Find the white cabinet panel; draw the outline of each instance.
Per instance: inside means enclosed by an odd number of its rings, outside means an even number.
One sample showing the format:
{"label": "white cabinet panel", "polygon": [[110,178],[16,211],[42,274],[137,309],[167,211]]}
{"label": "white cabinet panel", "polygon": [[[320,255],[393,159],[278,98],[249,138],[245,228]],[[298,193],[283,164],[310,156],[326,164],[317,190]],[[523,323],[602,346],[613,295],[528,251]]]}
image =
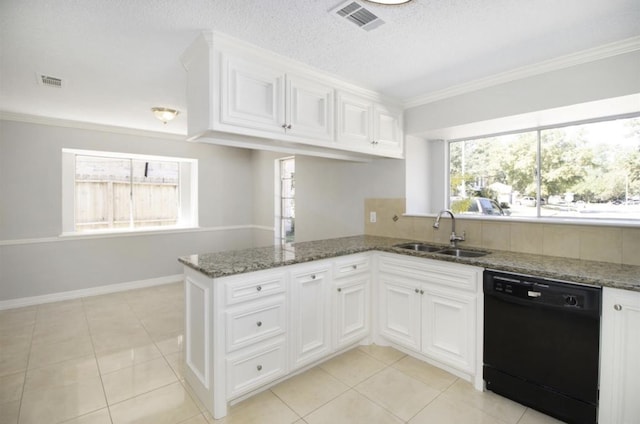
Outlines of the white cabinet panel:
{"label": "white cabinet panel", "polygon": [[337,121],[336,142],[369,153],[387,155],[401,155],[403,148],[402,117],[402,110],[385,105],[353,94],[340,91],[337,95]]}
{"label": "white cabinet panel", "polygon": [[370,148],[372,140],[372,103],[366,99],[343,92],[339,92],[337,96],[337,125],[338,125],[336,137],[338,143],[364,148]]}
{"label": "white cabinet panel", "polygon": [[207,391],[210,387],[210,378],[209,380],[211,361],[210,339],[211,299],[211,288],[194,278],[187,276],[185,279],[185,309],[190,311],[185,320],[186,337],[185,358],[186,365],[194,377],[198,379],[200,383]]}
{"label": "white cabinet panel", "polygon": [[275,132],[283,130],[281,126],[285,123],[284,92],[285,75],[281,70],[267,65],[228,54],[223,54],[222,59],[221,104],[221,123]]}
{"label": "white cabinet panel", "polygon": [[329,286],[330,281],[329,266],[325,267],[307,270],[303,269],[292,276],[292,308],[292,338],[291,342],[293,347],[292,366],[296,368],[303,366],[330,353],[331,349]]}
{"label": "white cabinet panel", "polygon": [[420,350],[420,310],[421,306],[420,301],[419,290],[417,285],[399,283],[393,276],[383,275],[379,275],[380,303],[379,315],[380,329],[381,334],[391,340],[399,344],[415,350]]}
{"label": "white cabinet panel", "polygon": [[336,346],[338,349],[354,343],[364,338],[369,334],[370,326],[370,277],[367,273],[358,278],[353,278],[335,285],[336,295],[335,303],[336,307]]}
{"label": "white cabinet panel", "polygon": [[638,399],[640,388],[640,292],[635,292],[604,287],[603,292],[603,303],[601,340],[600,385],[599,416],[599,422],[605,424],[626,424],[637,423],[640,417],[640,403]]}
{"label": "white cabinet panel", "polygon": [[380,104],[376,104],[373,108],[373,117],[372,122],[374,127],[373,130],[374,149],[385,151],[402,151],[402,122],[401,124],[402,111],[398,109],[393,108]]}
{"label": "white cabinet panel", "polygon": [[323,140],[334,140],[334,88],[296,75],[287,74],[286,82],[287,94],[286,110],[287,108],[286,132],[291,135]]}
{"label": "white cabinet panel", "polygon": [[476,315],[475,296],[466,295],[459,293],[448,293],[432,291],[425,287],[422,306],[422,352],[444,363],[468,372],[474,372],[475,344],[476,337],[474,324]]}

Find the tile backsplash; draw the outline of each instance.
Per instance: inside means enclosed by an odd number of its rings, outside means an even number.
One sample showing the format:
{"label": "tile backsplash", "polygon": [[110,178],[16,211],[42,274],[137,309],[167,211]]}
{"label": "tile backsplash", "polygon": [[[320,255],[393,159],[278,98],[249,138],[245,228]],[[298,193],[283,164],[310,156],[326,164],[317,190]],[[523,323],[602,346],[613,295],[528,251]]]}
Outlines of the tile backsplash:
{"label": "tile backsplash", "polygon": [[[640,265],[640,228],[626,227],[520,222],[501,222],[494,220],[466,219],[462,216],[456,216],[456,233],[466,232],[466,242],[461,242],[463,246],[565,257],[634,265]],[[403,238],[438,243],[448,243],[451,228],[450,219],[443,217],[439,231],[433,228],[434,217],[403,216],[405,208],[405,198],[386,199],[378,198],[365,199],[365,234]],[[369,222],[369,214],[372,210],[377,213],[376,223]]]}

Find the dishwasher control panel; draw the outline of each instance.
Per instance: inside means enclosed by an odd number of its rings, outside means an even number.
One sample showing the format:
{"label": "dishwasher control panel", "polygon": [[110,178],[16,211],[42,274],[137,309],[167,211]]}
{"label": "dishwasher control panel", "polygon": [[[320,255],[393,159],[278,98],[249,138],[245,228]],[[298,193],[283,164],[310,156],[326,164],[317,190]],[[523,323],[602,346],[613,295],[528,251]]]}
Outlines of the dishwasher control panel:
{"label": "dishwasher control panel", "polygon": [[600,313],[601,305],[600,294],[601,288],[546,279],[539,277],[492,271],[485,271],[484,282],[484,290],[486,294],[490,294],[511,299],[520,303],[524,302],[554,308],[566,308]]}

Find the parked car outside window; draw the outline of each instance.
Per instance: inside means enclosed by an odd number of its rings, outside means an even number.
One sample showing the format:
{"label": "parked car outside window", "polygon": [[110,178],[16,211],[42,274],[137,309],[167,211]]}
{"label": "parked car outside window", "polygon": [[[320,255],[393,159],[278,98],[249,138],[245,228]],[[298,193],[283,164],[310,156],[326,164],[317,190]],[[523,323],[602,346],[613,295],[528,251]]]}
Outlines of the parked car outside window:
{"label": "parked car outside window", "polygon": [[456,200],[451,203],[451,208],[455,213],[488,215],[501,216],[510,215],[510,211],[503,208],[493,199],[481,197],[473,197],[468,199]]}

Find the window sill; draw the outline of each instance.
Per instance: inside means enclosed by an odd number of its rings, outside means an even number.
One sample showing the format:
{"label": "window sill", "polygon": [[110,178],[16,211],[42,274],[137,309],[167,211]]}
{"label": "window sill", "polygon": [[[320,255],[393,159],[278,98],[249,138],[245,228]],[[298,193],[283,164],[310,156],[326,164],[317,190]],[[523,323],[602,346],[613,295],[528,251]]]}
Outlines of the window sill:
{"label": "window sill", "polygon": [[65,232],[59,235],[60,238],[76,238],[80,239],[103,238],[129,236],[154,235],[161,234],[182,233],[184,232],[197,231],[201,228],[198,226],[174,226],[170,227],[166,227],[131,229],[105,230],[98,230],[82,232]]}
{"label": "window sill", "polygon": [[[617,227],[640,227],[640,221],[636,220],[593,219],[579,218],[533,217],[499,216],[464,214],[455,214],[456,219],[500,222],[509,223],[524,223],[547,224],[581,225],[588,226]],[[439,213],[406,213],[401,216],[408,217],[431,218],[436,218]],[[443,217],[448,219],[448,214]]]}

